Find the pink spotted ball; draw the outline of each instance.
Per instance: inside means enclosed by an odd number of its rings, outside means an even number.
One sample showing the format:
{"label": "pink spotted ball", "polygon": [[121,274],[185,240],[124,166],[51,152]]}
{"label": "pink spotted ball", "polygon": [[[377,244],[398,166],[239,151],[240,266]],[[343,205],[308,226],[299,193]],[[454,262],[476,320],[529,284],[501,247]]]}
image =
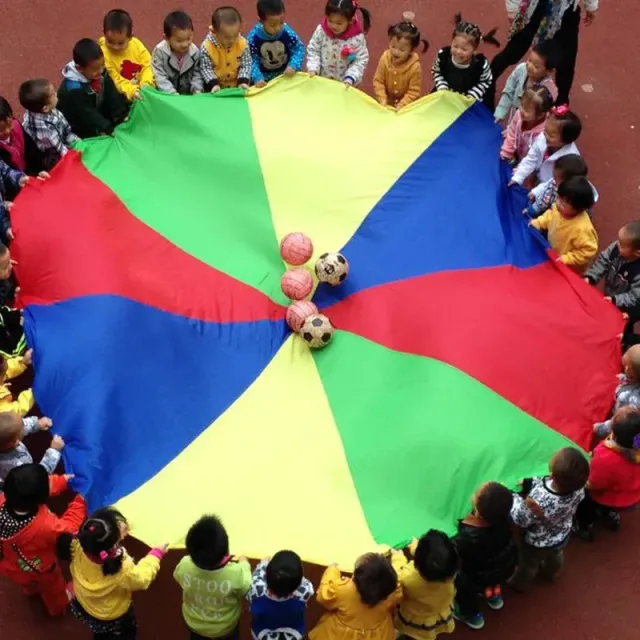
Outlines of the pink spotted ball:
{"label": "pink spotted ball", "polygon": [[308,296],[313,288],[313,279],[310,272],[303,268],[294,268],[285,272],[281,279],[281,288],[284,294],[289,298],[293,300],[301,300]]}
{"label": "pink spotted ball", "polygon": [[303,325],[307,317],[311,315],[318,314],[318,308],[313,302],[304,300],[298,300],[290,304],[286,312],[286,321],[288,325],[294,332],[298,332]]}
{"label": "pink spotted ball", "polygon": [[287,234],[282,240],[280,246],[280,253],[282,258],[287,264],[299,266],[304,264],[309,261],[313,253],[313,244],[310,238],[304,234],[299,232]]}

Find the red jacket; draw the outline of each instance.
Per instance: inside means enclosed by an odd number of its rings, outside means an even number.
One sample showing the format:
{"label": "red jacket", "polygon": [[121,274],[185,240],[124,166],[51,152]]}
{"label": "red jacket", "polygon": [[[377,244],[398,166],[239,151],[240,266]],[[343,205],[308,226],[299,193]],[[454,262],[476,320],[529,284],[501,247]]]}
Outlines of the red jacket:
{"label": "red jacket", "polygon": [[[61,517],[54,515],[46,505],[41,505],[33,521],[11,538],[0,539],[0,573],[10,578],[17,577],[19,582],[28,574],[42,574],[51,571],[57,563],[55,552],[56,540],[61,533],[67,532],[75,534],[86,517],[86,506],[82,497],[77,495]],[[51,495],[56,495],[66,491],[68,481],[62,476],[50,476]],[[0,494],[0,509],[6,501],[4,494]]]}
{"label": "red jacket", "polygon": [[640,465],[626,459],[623,454],[608,447],[602,442],[594,449],[589,479],[589,493],[593,500],[602,505],[614,508],[624,508],[632,506],[640,502]]}

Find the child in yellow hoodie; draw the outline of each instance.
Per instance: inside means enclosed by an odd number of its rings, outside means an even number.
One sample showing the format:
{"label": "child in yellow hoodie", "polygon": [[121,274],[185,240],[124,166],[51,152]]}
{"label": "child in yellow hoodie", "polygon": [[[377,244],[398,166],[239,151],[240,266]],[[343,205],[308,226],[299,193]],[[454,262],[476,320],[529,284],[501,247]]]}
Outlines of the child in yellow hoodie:
{"label": "child in yellow hoodie", "polygon": [[453,543],[445,533],[431,529],[419,540],[414,540],[409,550],[414,559],[409,562],[402,551],[395,551],[392,556],[392,565],[396,569],[403,591],[403,597],[396,614],[396,627],[403,637],[418,640],[431,640],[441,634],[454,632],[453,604],[455,592],[454,581],[459,564],[458,554]]}
{"label": "child in yellow hoodie", "polygon": [[105,508],[97,511],[82,525],[77,536],[62,533],[57,542],[57,552],[60,559],[70,562],[70,569],[73,582],[73,598],[70,604],[72,614],[87,625],[96,637],[118,637],[124,640],[135,638],[137,625],[132,605],[132,592],[146,590],[154,580],[160,568],[160,562],[166,553],[168,546],[152,549],[137,565],[121,544],[129,532],[128,522],[120,512],[112,508]]}
{"label": "child in yellow hoodie", "polygon": [[535,228],[539,230],[547,231],[550,245],[559,255],[558,259],[578,274],[582,275],[598,252],[598,236],[587,210],[593,206],[595,198],[592,186],[585,177],[573,177],[559,184],[555,204],[541,216],[533,220],[530,224]]}
{"label": "child in yellow hoodie", "polygon": [[23,417],[30,411],[34,404],[33,391],[29,389],[21,392],[15,400],[9,388],[11,384],[6,381],[16,377],[23,373],[31,364],[32,360],[32,350],[29,350],[22,356],[6,359],[0,356],[0,411],[7,412],[13,412]]}
{"label": "child in yellow hoodie", "polygon": [[104,55],[106,69],[118,91],[126,97],[128,101],[141,98],[141,87],[155,85],[154,77],[151,65],[151,55],[142,42],[132,35],[133,27],[131,16],[124,10],[117,9],[107,12],[103,22],[103,30],[104,34],[98,41]]}

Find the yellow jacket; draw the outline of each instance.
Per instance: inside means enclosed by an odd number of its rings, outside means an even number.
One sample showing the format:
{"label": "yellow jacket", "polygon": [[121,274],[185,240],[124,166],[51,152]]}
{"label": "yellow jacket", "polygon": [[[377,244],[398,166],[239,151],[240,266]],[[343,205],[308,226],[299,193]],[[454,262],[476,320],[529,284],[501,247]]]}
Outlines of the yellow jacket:
{"label": "yellow jacket", "polygon": [[403,553],[394,553],[391,560],[403,589],[403,598],[396,613],[396,628],[401,632],[416,640],[430,640],[443,633],[453,633],[455,626],[452,610],[455,593],[453,579],[445,582],[427,582],[416,569],[413,561],[408,561]]}
{"label": "yellow jacket", "polygon": [[144,45],[139,39],[132,37],[124,50],[116,52],[112,51],[107,47],[104,35],[98,41],[104,55],[106,69],[119,92],[125,95],[130,102],[135,92],[143,86],[154,86],[155,82],[151,64],[151,55]]}
{"label": "yellow jacket", "polygon": [[381,56],[374,76],[373,83],[375,96],[379,103],[399,108],[406,106],[420,97],[422,77],[421,64],[417,53],[412,53],[403,65],[394,65],[389,51],[387,50]]}
{"label": "yellow jacket", "polygon": [[373,607],[369,607],[363,603],[352,578],[343,578],[337,567],[329,567],[324,573],[317,595],[317,600],[328,612],[324,614],[318,624],[309,634],[309,640],[391,640],[395,640],[396,636],[393,620],[393,612],[402,596],[401,585],[384,601]]}
{"label": "yellow jacket", "polygon": [[554,206],[531,223],[534,228],[547,231],[550,245],[559,255],[561,261],[579,274],[583,273],[598,251],[598,235],[587,212],[583,212],[572,218],[564,218],[555,204]]}
{"label": "yellow jacket", "polygon": [[251,73],[251,58],[246,39],[240,35],[229,48],[219,45],[214,35],[210,34],[203,43],[203,56],[201,60],[201,68],[205,85],[211,80],[217,80],[221,88],[236,87],[240,79],[249,80]]}
{"label": "yellow jacket", "polygon": [[[33,393],[31,389],[26,390],[20,393],[16,401],[14,400],[8,385],[2,384],[0,387],[0,411],[5,412],[13,412],[18,414],[23,418],[31,409],[35,404]],[[7,368],[6,379],[9,380],[18,376],[24,372],[27,368],[22,357],[16,357],[7,359]]]}
{"label": "yellow jacket", "polygon": [[73,539],[71,549],[71,572],[75,597],[87,613],[100,620],[114,620],[124,615],[131,606],[132,592],[146,590],[155,578],[160,568],[160,559],[152,551],[136,564],[123,548],[124,557],[121,570],[115,575],[104,576],[100,565],[87,558],[78,541]]}

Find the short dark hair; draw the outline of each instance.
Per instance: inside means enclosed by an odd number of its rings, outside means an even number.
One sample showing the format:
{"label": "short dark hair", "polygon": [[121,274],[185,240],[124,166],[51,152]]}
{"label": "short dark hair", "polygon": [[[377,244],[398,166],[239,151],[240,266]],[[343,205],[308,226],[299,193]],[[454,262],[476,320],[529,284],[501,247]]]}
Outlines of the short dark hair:
{"label": "short dark hair", "polygon": [[131,16],[127,11],[120,9],[113,9],[106,14],[103,20],[103,32],[111,31],[116,32],[126,32],[127,37],[131,37],[133,32],[133,24]]}
{"label": "short dark hair", "polygon": [[8,473],[3,486],[7,506],[14,511],[33,513],[39,506],[47,503],[50,494],[49,487],[49,478],[46,470],[40,464],[26,464],[13,469]]}
{"label": "short dark hair", "polygon": [[545,68],[550,71],[557,68],[559,60],[559,51],[557,45],[551,40],[544,40],[535,45],[532,50],[545,61]]}
{"label": "short dark hair", "polygon": [[459,567],[459,557],[455,545],[445,533],[435,530],[430,530],[419,539],[414,556],[414,564],[419,573],[426,581],[437,582],[442,582],[452,579],[455,575]]}
{"label": "short dark hair", "polygon": [[49,90],[52,84],[48,79],[41,78],[24,81],[19,87],[19,100],[23,108],[28,111],[41,113],[49,99]]}
{"label": "short dark hair", "polygon": [[173,11],[166,16],[163,23],[163,30],[164,34],[167,38],[172,36],[174,30],[193,30],[193,23],[191,17],[185,11]]}
{"label": "short dark hair", "polygon": [[279,15],[285,13],[285,6],[283,0],[258,0],[257,5],[257,12],[260,20],[264,20],[269,17]]}
{"label": "short dark hair", "polygon": [[87,67],[92,62],[104,58],[102,50],[97,42],[89,38],[83,38],[76,43],[73,49],[73,60],[76,65],[81,68]]}
{"label": "short dark hair", "polygon": [[8,101],[4,97],[0,96],[0,121],[4,121],[9,119],[13,117],[13,111]]}
{"label": "short dark hair", "polygon": [[224,6],[216,9],[213,13],[211,19],[212,28],[218,30],[222,24],[229,25],[236,24],[242,22],[241,14],[235,7],[229,6]]}
{"label": "short dark hair", "polygon": [[558,187],[557,194],[570,204],[575,210],[583,211],[593,207],[595,201],[595,197],[592,186],[586,177],[576,176],[562,182]]}
{"label": "short dark hair", "polygon": [[588,173],[588,167],[582,156],[578,154],[567,154],[557,159],[554,164],[554,170],[556,170],[562,175],[563,181],[573,177],[587,177]]}
{"label": "short dark hair", "polygon": [[491,525],[496,525],[508,523],[513,502],[513,493],[503,485],[497,482],[489,482],[481,487],[475,498],[475,504],[478,515],[486,522]]}
{"label": "short dark hair", "polygon": [[588,480],[590,468],[589,462],[586,457],[581,451],[574,447],[566,447],[555,453],[550,462],[550,472],[554,481],[561,493],[566,494],[575,492],[583,488]]}
{"label": "short dark hair", "polygon": [[551,113],[560,125],[560,136],[562,141],[565,145],[575,142],[580,136],[582,129],[582,124],[580,118],[573,112],[569,110],[558,112],[555,107]]}
{"label": "short dark hair", "polygon": [[359,559],[353,574],[353,580],[363,604],[372,607],[387,599],[396,589],[398,580],[396,572],[388,558],[379,553],[367,553]]}
{"label": "short dark hair", "polygon": [[[640,220],[636,220],[628,223],[623,227],[624,233],[629,237],[632,246],[634,250],[640,249]],[[3,253],[0,249],[0,257]]]}
{"label": "short dark hair", "polygon": [[640,411],[635,410],[616,413],[613,418],[612,423],[612,431],[615,442],[622,447],[629,449],[635,448],[635,439],[640,433]]}
{"label": "short dark hair", "polygon": [[266,581],[268,589],[275,595],[280,598],[284,598],[290,596],[301,584],[303,577],[303,569],[301,559],[295,552],[287,550],[283,550],[276,553],[269,562],[266,569]]}
{"label": "short dark hair", "polygon": [[222,561],[229,553],[229,543],[227,533],[220,519],[214,515],[205,515],[192,525],[187,534],[186,541],[186,549],[195,565],[202,570],[212,570],[218,567]]}

